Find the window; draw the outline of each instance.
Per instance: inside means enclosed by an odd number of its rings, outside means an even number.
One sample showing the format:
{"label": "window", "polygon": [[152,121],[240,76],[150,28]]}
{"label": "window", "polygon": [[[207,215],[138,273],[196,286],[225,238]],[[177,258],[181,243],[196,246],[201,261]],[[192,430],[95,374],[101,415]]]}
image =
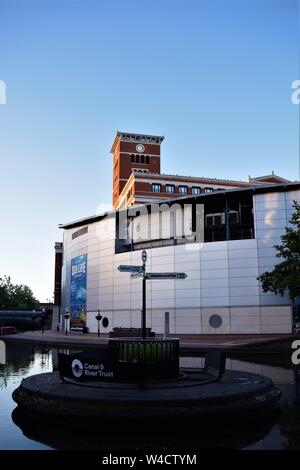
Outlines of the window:
{"label": "window", "polygon": [[161,192],[161,184],[152,184],[152,192],[158,193]]}
{"label": "window", "polygon": [[145,156],[143,155],[141,155],[141,163],[144,164],[145,162]]}
{"label": "window", "polygon": [[72,240],[88,232],[88,226],[87,226],[85,227],[84,227],[80,229],[72,234]]}
{"label": "window", "polygon": [[136,163],[139,163],[139,155],[136,155]]}
{"label": "window", "polygon": [[132,171],[136,173],[149,173],[149,170],[144,168],[132,168]]}
{"label": "window", "polygon": [[174,193],[175,191],[174,185],[166,185],[166,193]]}
{"label": "window", "polygon": [[230,210],[228,216],[229,224],[235,224],[239,223],[239,215],[237,211],[234,211]]}
{"label": "window", "polygon": [[221,225],[222,223],[222,216],[220,213],[219,215],[215,215],[214,218],[214,225]]}
{"label": "window", "polygon": [[[204,243],[232,240],[254,239],[255,235],[254,230],[252,191],[246,192],[241,191],[231,192],[224,191],[223,193],[214,192],[212,195],[201,195],[201,201],[204,205],[205,224],[204,231]],[[174,209],[178,210],[178,201],[166,202],[170,206],[171,212],[169,215],[164,211],[164,216],[152,219],[143,219],[145,224],[148,225],[149,229],[146,239],[139,238],[140,235],[135,238],[133,236],[134,231],[128,232],[128,238],[125,240],[118,235],[122,233],[124,229],[122,224],[126,223],[122,218],[116,217],[116,243],[115,247],[116,253],[152,248],[193,243],[193,240],[189,240],[185,237],[174,236],[180,233],[179,228],[184,215],[174,224],[174,213],[172,210],[174,204]],[[193,208],[191,220],[191,229],[195,232],[195,224],[197,197],[193,201]],[[153,183],[152,188],[153,192],[165,191],[165,185],[157,183]],[[171,228],[168,235],[165,229],[166,225]],[[185,201],[181,200],[181,206],[184,211]],[[152,215],[152,209],[149,205],[147,212]],[[130,198],[127,204],[129,205],[132,200]],[[157,198],[161,195],[157,194]],[[140,223],[137,219],[136,223]]]}
{"label": "window", "polygon": [[133,154],[131,154],[131,163],[134,163],[135,161],[135,155]]}
{"label": "window", "polygon": [[201,192],[201,188],[199,187],[192,187],[192,194],[195,195],[200,194]]}
{"label": "window", "polygon": [[213,216],[211,215],[207,215],[206,218],[206,226],[210,227],[214,225],[213,220]]}
{"label": "window", "polygon": [[225,213],[218,213],[214,214],[208,214],[205,216],[206,220],[206,226],[209,227],[215,226],[222,225],[225,223]]}
{"label": "window", "polygon": [[149,154],[148,156],[147,154],[145,163],[148,164],[149,164]]}
{"label": "window", "polygon": [[215,190],[211,187],[205,187],[205,193],[210,193],[214,191]]}
{"label": "window", "polygon": [[188,193],[188,189],[187,186],[179,186],[179,194],[186,195]]}

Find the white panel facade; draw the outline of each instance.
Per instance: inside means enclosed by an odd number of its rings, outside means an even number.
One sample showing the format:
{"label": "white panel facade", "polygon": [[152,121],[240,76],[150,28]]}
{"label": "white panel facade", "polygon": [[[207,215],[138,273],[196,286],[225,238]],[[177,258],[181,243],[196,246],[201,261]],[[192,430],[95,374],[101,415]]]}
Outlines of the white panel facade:
{"label": "white panel facade", "polygon": [[[287,297],[282,297],[263,292],[257,279],[260,274],[273,268],[280,260],[275,255],[274,244],[278,244],[292,213],[292,200],[300,200],[300,191],[294,191],[253,194],[253,204],[255,239],[250,239],[178,245],[147,249],[147,270],[153,272],[184,272],[189,276],[184,280],[147,281],[147,322],[157,334],[163,332],[165,311],[170,312],[171,332],[175,334],[245,334],[290,333],[292,325],[290,301]],[[142,299],[142,278],[131,279],[129,273],[120,273],[117,268],[121,264],[141,264],[141,251],[137,251],[115,254],[115,220],[113,216],[88,225],[88,232],[72,240],[72,235],[78,228],[64,230],[64,260],[62,276],[63,293],[62,298],[62,309],[68,308],[70,301],[70,273],[71,259],[87,253],[87,323],[91,331],[97,331],[96,313],[99,308],[102,315],[109,319],[108,332],[115,326],[132,327],[140,326]],[[136,224],[136,233],[148,238],[143,215]],[[165,214],[163,218],[162,233],[169,236],[170,227],[174,221]],[[210,325],[210,316],[218,314],[222,320],[222,325],[216,329]],[[152,219],[152,224],[160,217],[156,214]]]}

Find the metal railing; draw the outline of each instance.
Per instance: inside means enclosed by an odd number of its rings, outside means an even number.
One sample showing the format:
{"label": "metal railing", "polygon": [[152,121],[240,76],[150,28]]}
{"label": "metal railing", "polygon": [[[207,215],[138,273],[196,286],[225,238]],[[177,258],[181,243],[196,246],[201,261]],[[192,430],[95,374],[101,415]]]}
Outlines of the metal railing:
{"label": "metal railing", "polygon": [[179,374],[179,339],[175,338],[160,339],[150,338],[143,339],[139,338],[110,338],[108,343],[109,357],[113,368],[116,372],[117,376],[124,380],[131,381],[135,381],[151,379],[170,379],[177,378]]}

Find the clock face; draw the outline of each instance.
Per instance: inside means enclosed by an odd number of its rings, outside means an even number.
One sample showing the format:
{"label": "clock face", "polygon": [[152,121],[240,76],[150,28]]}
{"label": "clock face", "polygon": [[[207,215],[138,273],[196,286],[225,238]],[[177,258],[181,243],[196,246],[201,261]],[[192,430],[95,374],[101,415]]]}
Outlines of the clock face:
{"label": "clock face", "polygon": [[145,148],[144,145],[140,144],[137,144],[136,147],[137,152],[141,153],[144,152]]}

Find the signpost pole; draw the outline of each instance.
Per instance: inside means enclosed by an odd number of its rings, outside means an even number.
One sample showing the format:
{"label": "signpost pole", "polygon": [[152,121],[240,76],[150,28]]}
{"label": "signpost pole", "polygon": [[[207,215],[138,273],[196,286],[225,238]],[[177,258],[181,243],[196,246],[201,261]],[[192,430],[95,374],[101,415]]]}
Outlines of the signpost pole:
{"label": "signpost pole", "polygon": [[144,274],[142,282],[143,286],[142,287],[143,293],[142,314],[142,325],[143,339],[147,338],[146,337],[146,278]]}
{"label": "signpost pole", "polygon": [[97,336],[100,337],[100,322],[102,318],[102,316],[100,314],[100,308],[99,310],[98,308],[97,313],[96,317],[95,317],[98,323],[98,331]]}
{"label": "signpost pole", "polygon": [[124,272],[131,273],[131,278],[134,278],[142,276],[142,302],[141,317],[142,335],[143,339],[146,339],[146,280],[160,280],[181,279],[185,279],[187,276],[187,274],[182,272],[180,273],[172,272],[160,273],[162,272],[154,273],[147,273],[146,270],[147,253],[143,249],[141,257],[143,262],[142,266],[130,265],[122,265],[118,266],[119,272]]}
{"label": "signpost pole", "polygon": [[146,265],[147,255],[145,250],[144,249],[142,253],[143,269],[142,289],[142,331],[143,339],[146,339]]}

